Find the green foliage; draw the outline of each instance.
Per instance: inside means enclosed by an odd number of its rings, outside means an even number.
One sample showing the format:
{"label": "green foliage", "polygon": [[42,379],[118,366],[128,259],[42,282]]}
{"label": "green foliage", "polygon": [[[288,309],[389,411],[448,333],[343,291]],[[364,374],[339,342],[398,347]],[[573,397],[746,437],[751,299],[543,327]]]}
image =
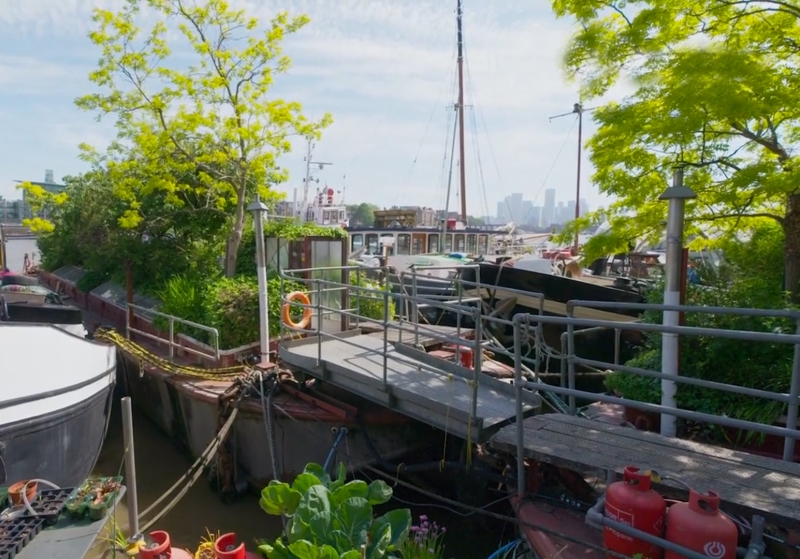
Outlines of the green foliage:
{"label": "green foliage", "polygon": [[[308,237],[320,237],[338,239],[347,238],[347,232],[341,227],[325,227],[309,222],[305,223],[289,219],[280,219],[264,223],[264,238],[277,238],[286,241],[298,241]],[[254,230],[252,226],[245,228],[239,250],[237,265],[237,274],[245,274],[252,275],[256,273],[256,247]]]}
{"label": "green foliage", "polygon": [[[349,294],[352,308],[357,308],[359,316],[376,320],[384,320],[386,306],[384,296],[374,292],[365,290],[378,290],[385,291],[384,287],[378,282],[368,279],[364,272],[351,271],[349,274],[349,282],[351,286]],[[388,305],[388,316],[390,320],[396,316],[396,302],[390,294]]]}
{"label": "green foliage", "polygon": [[347,209],[349,217],[349,222],[351,226],[371,227],[375,222],[375,218],[374,211],[380,208],[372,204],[366,203],[360,203],[362,204],[348,206]]}
{"label": "green foliage", "polygon": [[[118,225],[125,229],[137,229],[143,220],[143,208],[150,197],[162,198],[173,215],[187,211],[187,200],[197,199],[209,219],[220,217],[225,221],[225,275],[234,276],[240,240],[246,219],[245,205],[258,193],[264,199],[273,195],[268,187],[288,180],[288,172],[277,164],[279,156],[291,150],[290,135],[317,137],[332,120],[328,114],[315,123],[303,116],[300,104],[276,99],[271,91],[275,78],[289,69],[291,60],[283,53],[282,40],[308,24],[307,16],[290,17],[284,12],[278,13],[264,29],[256,19],[220,0],[188,3],[177,0],[149,0],[145,2],[126,1],[119,12],[95,9],[93,17],[95,28],[88,36],[101,52],[97,69],[88,76],[98,90],[75,101],[81,109],[115,117],[118,138],[103,155],[83,145],[84,158],[104,164],[114,177],[117,199],[124,206]],[[143,6],[150,9],[149,28],[139,28],[139,13]],[[174,24],[173,31],[168,30],[167,23]]]}
{"label": "green foliage", "polygon": [[109,280],[110,278],[107,273],[88,270],[80,277],[76,283],[77,288],[84,293],[88,293]]}
{"label": "green foliage", "polygon": [[269,559],[359,559],[361,546],[366,546],[366,556],[370,559],[379,559],[398,548],[406,540],[411,524],[411,512],[407,509],[393,510],[377,518],[373,518],[373,506],[386,503],[392,498],[392,489],[379,479],[368,484],[360,479],[347,482],[344,464],[340,463],[335,481],[318,464],[310,463],[291,485],[273,480],[261,493],[260,505],[267,514],[288,516],[289,521],[285,535],[273,543],[260,545],[259,551]]}
{"label": "green foliage", "polygon": [[[581,76],[584,99],[603,95],[627,73],[637,89],[621,103],[604,105],[591,114],[600,128],[588,144],[595,172],[593,179],[599,190],[615,200],[607,209],[592,213],[566,228],[561,238],[571,238],[575,230],[608,220],[611,227],[609,233],[593,237],[585,248],[589,258],[624,250],[629,242],[643,238],[653,241],[661,236],[668,204],[657,199],[670,183],[674,165],[686,166],[686,183],[699,197],[687,202],[688,234],[699,233],[702,227],[709,236],[727,238],[760,220],[772,220],[787,229],[785,252],[796,262],[800,256],[800,214],[789,206],[800,206],[797,188],[800,172],[795,148],[800,111],[795,93],[800,85],[800,12],[794,3],[755,0],[751,2],[721,2],[717,0],[632,0],[628,1],[584,0],[551,0],[557,16],[574,16],[579,29],[567,50],[565,61],[570,77]],[[786,277],[786,285],[795,292],[799,278]],[[709,243],[698,235],[697,244]]]}
{"label": "green foliage", "polygon": [[[782,393],[787,392],[790,386],[793,355],[793,346],[705,337],[681,336],[680,375]],[[724,307],[777,309],[790,307],[778,276],[754,250],[761,248],[764,255],[780,250],[783,235],[775,234],[775,225],[768,225],[754,232],[749,241],[727,252],[728,265],[731,269],[732,279],[707,286],[688,286],[687,305]],[[726,393],[720,391],[679,384],[676,400],[681,408],[771,424],[785,412],[785,405],[778,402]],[[686,313],[685,320],[687,326],[760,332],[794,332],[793,321],[785,319],[696,313]],[[628,399],[660,404],[660,380],[627,373],[616,372],[608,375],[606,383],[609,389],[618,392]],[[632,367],[661,371],[661,334],[648,334],[642,353],[626,364]],[[647,297],[648,302],[659,303],[663,301],[663,285],[654,285]],[[647,311],[642,322],[661,324],[661,312]]]}
{"label": "green foliage", "polygon": [[[205,325],[208,319],[207,303],[208,299],[208,283],[193,280],[183,275],[179,275],[169,279],[163,288],[157,292],[157,297],[161,301],[160,312]],[[209,342],[208,333],[179,323],[173,323],[174,334],[183,333],[204,342]],[[169,326],[168,321],[162,317],[157,317],[154,321],[154,326],[167,333]]]}

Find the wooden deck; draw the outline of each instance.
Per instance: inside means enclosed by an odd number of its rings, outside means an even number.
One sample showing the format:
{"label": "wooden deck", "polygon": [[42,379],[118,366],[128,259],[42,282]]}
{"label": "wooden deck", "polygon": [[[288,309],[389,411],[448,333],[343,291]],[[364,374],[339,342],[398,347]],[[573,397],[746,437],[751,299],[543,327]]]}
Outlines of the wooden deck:
{"label": "wooden deck", "polygon": [[[279,354],[282,362],[296,369],[427,424],[462,438],[481,443],[514,418],[516,411],[514,386],[486,375],[481,376],[477,389],[477,416],[472,416],[473,391],[469,384],[473,372],[401,344],[394,345],[390,343],[384,360],[384,347],[382,338],[353,331],[336,338],[323,339],[319,348],[317,338],[313,337],[281,343]],[[540,404],[540,395],[526,391],[524,410],[529,416]]]}
{"label": "wooden deck", "polygon": [[[724,510],[749,517],[756,513],[764,516],[770,523],[789,528],[800,522],[800,464],[787,462],[691,441],[663,437],[657,434],[561,414],[547,414],[526,419],[524,425],[524,440],[526,457],[581,471],[591,467],[621,474],[626,466],[632,465],[657,471],[660,475],[673,477],[700,491],[713,490],[721,495]],[[491,447],[516,454],[516,440],[517,426],[513,424],[503,428],[492,438]],[[682,486],[666,479],[663,484],[678,488]]]}

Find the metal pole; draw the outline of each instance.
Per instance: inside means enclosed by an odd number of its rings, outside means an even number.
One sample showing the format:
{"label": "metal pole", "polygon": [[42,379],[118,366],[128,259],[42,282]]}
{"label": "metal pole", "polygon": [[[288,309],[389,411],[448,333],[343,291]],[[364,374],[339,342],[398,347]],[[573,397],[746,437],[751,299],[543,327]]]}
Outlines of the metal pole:
{"label": "metal pole", "polygon": [[522,314],[516,314],[513,319],[513,337],[515,378],[514,383],[516,398],[517,454],[516,458],[517,476],[517,495],[522,499],[525,494],[524,438],[523,390],[522,371],[522,349],[521,322],[526,317]]}
{"label": "metal pole", "polygon": [[[466,187],[465,156],[465,136],[464,113],[464,88],[463,65],[463,41],[462,18],[462,4],[461,0],[457,0],[457,60],[458,82],[458,111],[457,120],[459,124],[459,155],[460,189],[461,219],[466,226],[467,224]],[[454,245],[451,249],[455,250]]]}
{"label": "metal pole", "polygon": [[388,386],[388,340],[389,318],[389,297],[391,292],[390,273],[389,267],[387,266],[384,273],[384,279],[385,283],[384,288],[384,298],[383,351],[383,382],[385,390]]}
{"label": "metal pole", "polygon": [[[575,111],[578,115],[578,137],[577,160],[576,196],[575,205],[575,220],[577,221],[580,216],[580,190],[581,170],[582,148],[582,123],[583,107],[579,102],[575,107]],[[574,256],[578,256],[579,242],[579,232],[576,227],[574,238],[573,252]]]}
{"label": "metal pole", "polygon": [[248,211],[252,212],[254,217],[254,233],[256,245],[257,274],[259,293],[259,320],[260,348],[261,364],[269,363],[269,328],[267,286],[266,256],[263,225],[263,216],[267,209],[266,205],[261,202],[257,193],[254,202],[247,207]]}
{"label": "metal pole", "polygon": [[[685,204],[687,199],[697,197],[694,192],[683,186],[683,169],[679,168],[674,171],[673,186],[669,188],[661,195],[660,199],[669,201],[667,228],[667,239],[664,305],[679,305],[681,289],[681,269],[684,233]],[[679,376],[679,339],[677,334],[664,332],[662,336],[662,374],[674,377]],[[661,386],[662,391],[661,405],[673,409],[677,407],[675,400],[678,385],[673,379],[662,379]],[[676,417],[662,414],[660,431],[662,436],[673,437],[677,435]],[[679,325],[680,313],[675,311],[663,311],[663,325],[675,327]]]}
{"label": "metal pole", "polygon": [[123,428],[123,435],[125,450],[125,474],[127,505],[129,521],[130,535],[130,539],[134,539],[139,533],[138,502],[137,495],[134,442],[131,397],[123,397],[121,401]]}
{"label": "metal pole", "polygon": [[[568,366],[568,388],[575,391],[575,383],[576,373],[575,364],[572,358],[575,354],[575,336],[574,325],[571,321],[567,326],[567,353],[566,357]],[[570,415],[577,415],[577,406],[575,394],[569,394],[568,398],[569,412]],[[568,307],[568,317],[573,318],[574,311],[572,307]]]}
{"label": "metal pole", "polygon": [[[786,427],[793,430],[797,428],[798,414],[798,407],[800,403],[800,345],[796,344],[794,348],[794,354],[792,374],[789,396],[791,400],[788,406]],[[784,443],[783,460],[791,462],[793,461],[795,446],[795,438],[786,437]],[[798,321],[797,328],[797,332],[800,333],[800,321]]]}
{"label": "metal pole", "polygon": [[322,313],[322,285],[319,279],[314,279],[315,291],[315,295],[316,299],[315,304],[316,308],[317,334],[317,366],[322,366],[322,335],[323,330]]}

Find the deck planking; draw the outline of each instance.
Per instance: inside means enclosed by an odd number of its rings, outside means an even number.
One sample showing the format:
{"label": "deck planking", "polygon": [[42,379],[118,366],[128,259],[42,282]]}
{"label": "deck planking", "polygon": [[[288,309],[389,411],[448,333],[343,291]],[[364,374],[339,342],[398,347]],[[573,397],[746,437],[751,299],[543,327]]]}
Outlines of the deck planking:
{"label": "deck planking", "polygon": [[[800,519],[800,464],[778,460],[715,446],[674,438],[667,438],[657,434],[561,414],[547,414],[526,419],[524,423],[524,444],[526,457],[574,469],[597,468],[621,474],[626,466],[631,465],[657,471],[660,475],[673,477],[700,491],[712,490],[718,492],[726,505],[724,510],[748,516],[759,513],[772,523],[786,527],[795,526]],[[491,447],[516,454],[517,426],[513,424],[503,428],[492,438]],[[681,487],[670,480],[664,480],[665,485]]]}
{"label": "deck planking", "polygon": [[[441,368],[401,353],[390,342],[386,355],[386,385],[384,385],[384,347],[382,338],[364,333],[339,339],[335,338],[322,340],[321,362],[317,363],[318,349],[316,337],[281,345],[280,355],[283,362],[314,376],[320,377],[333,384],[464,439],[471,437],[474,442],[484,442],[492,434],[515,417],[515,400],[512,386],[482,374],[478,388],[477,413],[474,418],[471,411],[473,392],[466,379],[445,370],[446,364],[443,360]],[[538,405],[539,396],[531,393],[524,413],[529,414]]]}

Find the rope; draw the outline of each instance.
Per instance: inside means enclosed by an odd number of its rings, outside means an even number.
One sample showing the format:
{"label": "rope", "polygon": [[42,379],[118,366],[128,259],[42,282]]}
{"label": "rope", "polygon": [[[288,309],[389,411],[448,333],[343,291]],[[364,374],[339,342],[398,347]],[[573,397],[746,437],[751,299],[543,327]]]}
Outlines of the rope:
{"label": "rope", "polygon": [[181,376],[185,376],[209,380],[232,379],[250,371],[248,367],[244,365],[213,369],[176,364],[149,351],[140,345],[126,338],[116,331],[104,328],[98,328],[95,333],[95,340],[109,343],[116,346],[129,355],[138,359],[142,363],[152,366],[166,373]]}

